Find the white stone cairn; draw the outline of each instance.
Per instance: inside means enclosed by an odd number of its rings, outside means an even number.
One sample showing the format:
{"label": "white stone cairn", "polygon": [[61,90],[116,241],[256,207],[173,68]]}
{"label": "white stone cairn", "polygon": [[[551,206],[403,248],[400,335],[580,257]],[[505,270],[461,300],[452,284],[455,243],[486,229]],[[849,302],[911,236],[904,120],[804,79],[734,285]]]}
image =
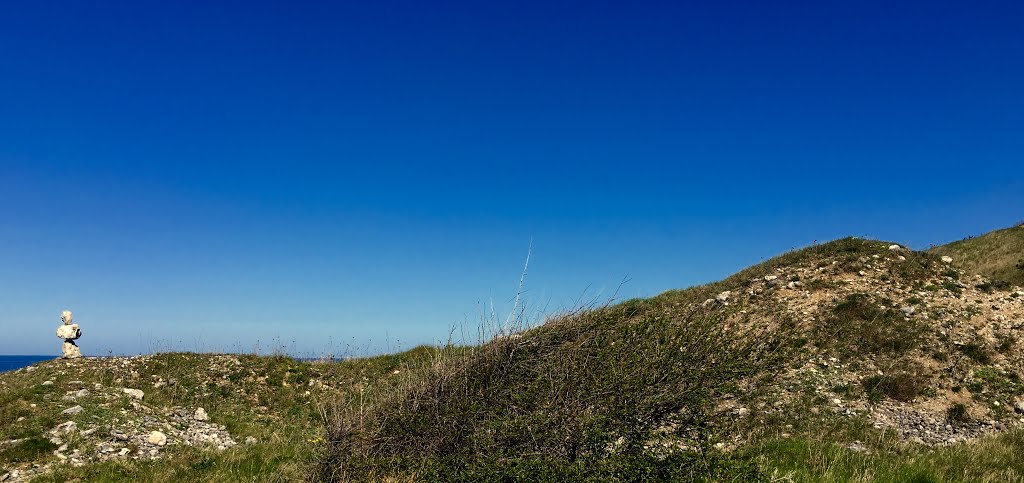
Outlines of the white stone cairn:
{"label": "white stone cairn", "polygon": [[64,340],[62,348],[62,358],[67,359],[71,359],[78,358],[82,356],[80,349],[74,341],[82,336],[78,324],[72,324],[73,314],[68,310],[64,310],[61,315],[61,319],[63,323],[56,331],[56,336]]}

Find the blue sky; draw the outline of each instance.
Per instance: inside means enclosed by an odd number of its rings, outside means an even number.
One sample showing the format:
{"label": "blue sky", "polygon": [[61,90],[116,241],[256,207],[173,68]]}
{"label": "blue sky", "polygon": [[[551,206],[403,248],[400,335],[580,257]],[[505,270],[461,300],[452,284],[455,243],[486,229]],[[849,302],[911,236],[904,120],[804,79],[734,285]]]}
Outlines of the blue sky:
{"label": "blue sky", "polygon": [[277,344],[298,354],[379,352],[447,338],[453,327],[476,325],[482,303],[508,310],[531,238],[534,245],[525,298],[532,310],[557,310],[580,298],[607,298],[628,277],[619,297],[645,296],[716,279],[788,249],[846,235],[878,237],[923,248],[1024,220],[1024,5],[1019,2],[519,2],[9,2],[0,8],[0,354],[57,354],[60,309],[75,310],[87,355],[179,350],[265,351]]}

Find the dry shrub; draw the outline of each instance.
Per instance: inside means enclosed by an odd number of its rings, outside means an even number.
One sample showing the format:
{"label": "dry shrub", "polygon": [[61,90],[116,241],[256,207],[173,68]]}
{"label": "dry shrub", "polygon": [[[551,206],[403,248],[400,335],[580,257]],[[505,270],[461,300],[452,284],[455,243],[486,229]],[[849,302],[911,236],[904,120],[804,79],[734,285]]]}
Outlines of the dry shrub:
{"label": "dry shrub", "polygon": [[[380,390],[361,401],[341,401],[328,418],[329,451],[320,461],[318,477],[325,480],[365,480],[397,475],[419,475],[428,479],[515,473],[525,468],[549,468],[547,476],[529,473],[531,478],[581,477],[624,461],[661,470],[680,461],[648,458],[642,446],[656,433],[667,434],[706,454],[713,397],[732,390],[739,379],[769,374],[783,360],[780,341],[773,336],[739,337],[724,330],[718,319],[705,317],[667,317],[645,301],[632,301],[614,306],[566,315],[537,328],[470,348],[452,348],[398,385]],[[706,466],[714,457],[691,459],[682,466],[715,475],[715,470]]]}

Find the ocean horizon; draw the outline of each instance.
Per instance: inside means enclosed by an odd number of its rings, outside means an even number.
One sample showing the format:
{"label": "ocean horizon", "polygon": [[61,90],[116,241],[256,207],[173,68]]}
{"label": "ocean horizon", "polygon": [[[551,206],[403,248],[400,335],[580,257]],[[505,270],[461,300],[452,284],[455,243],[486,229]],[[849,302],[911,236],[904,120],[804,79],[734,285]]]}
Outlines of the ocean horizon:
{"label": "ocean horizon", "polygon": [[58,357],[53,355],[0,355],[0,372],[10,371],[29,366],[42,361],[54,359]]}

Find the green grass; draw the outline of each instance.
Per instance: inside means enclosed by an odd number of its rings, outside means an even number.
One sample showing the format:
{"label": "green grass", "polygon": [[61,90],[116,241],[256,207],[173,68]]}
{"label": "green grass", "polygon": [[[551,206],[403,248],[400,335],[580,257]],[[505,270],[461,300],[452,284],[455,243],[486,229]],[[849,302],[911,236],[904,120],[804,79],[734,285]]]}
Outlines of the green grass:
{"label": "green grass", "polygon": [[[337,412],[329,433],[331,447],[320,463],[320,480],[352,479],[361,481],[408,474],[435,474],[441,468],[454,472],[451,477],[501,481],[504,475],[525,471],[526,478],[556,481],[579,477],[614,480],[620,471],[649,471],[659,474],[697,474],[721,467],[724,475],[745,471],[727,462],[678,457],[667,467],[643,448],[658,439],[695,448],[703,455],[712,443],[710,408],[714,399],[734,390],[743,379],[764,376],[766,368],[778,367],[783,360],[780,342],[772,337],[739,339],[725,332],[716,318],[666,318],[653,303],[636,301],[566,317],[515,338],[500,339],[442,360],[397,392],[373,395],[371,405],[357,409],[348,403]],[[550,472],[534,473],[536,468],[549,468]]]}
{"label": "green grass", "polygon": [[[879,307],[880,303],[867,294],[857,293],[850,295],[832,309],[833,317],[825,323],[817,327],[819,339],[823,345],[834,348],[845,355],[883,354],[900,355],[920,346],[924,336],[924,329],[912,319],[905,318],[900,311],[890,308],[883,309]],[[886,306],[891,307],[892,303],[884,300]]]}
{"label": "green grass", "polygon": [[[764,275],[782,275],[781,281],[800,281],[810,291],[837,290],[843,281],[793,273],[795,265],[854,275],[887,258],[885,281],[932,291],[962,292],[959,272],[938,261],[936,254],[889,250],[884,242],[847,238],[780,255],[715,283],[572,313],[517,335],[467,347],[419,348],[399,354],[333,363],[302,363],[286,357],[218,356],[176,353],[158,355],[127,368],[89,365],[88,361],[50,361],[34,372],[0,376],[0,440],[28,438],[22,444],[0,448],[0,473],[29,461],[53,462],[52,444],[40,435],[68,418],[61,415],[66,391],[99,383],[106,387],[135,387],[146,391],[145,404],[155,407],[203,407],[240,442],[251,435],[258,443],[227,449],[168,447],[163,459],[151,461],[113,461],[76,468],[61,466],[38,481],[356,481],[1014,481],[1024,478],[1020,430],[939,450],[900,442],[893,433],[875,429],[867,415],[833,413],[831,398],[906,401],[936,393],[920,360],[985,362],[995,355],[986,345],[958,347],[962,357],[917,319],[903,316],[893,301],[868,294],[852,294],[829,305],[816,324],[798,323],[778,300],[765,295]],[[835,355],[852,365],[867,361],[885,373],[819,387],[821,379],[779,377],[812,361]],[[1007,402],[1024,390],[1016,372],[979,368],[963,384],[978,402]],[[114,418],[131,403],[123,396],[105,405],[85,400],[86,411],[72,418],[82,427]],[[702,303],[725,290],[750,298],[730,304]],[[949,407],[946,420],[959,425],[969,421],[967,405]],[[998,353],[1012,354],[1017,340],[1009,336],[997,340]],[[747,417],[718,407],[723,400],[746,406]],[[924,308],[925,300],[911,296],[906,302]],[[175,382],[155,388],[154,381]]]}
{"label": "green grass", "polygon": [[[785,254],[715,283],[570,315],[523,333],[521,337],[501,339],[451,355],[444,355],[400,385],[361,395],[359,406],[344,400],[328,423],[329,444],[318,462],[316,478],[321,480],[506,481],[522,478],[539,481],[589,480],[600,481],[642,481],[646,475],[669,478],[658,461],[671,457],[672,477],[683,481],[768,479],[780,469],[740,450],[735,455],[719,452],[714,443],[745,431],[759,441],[787,433],[803,438],[830,428],[830,435],[877,436],[878,432],[862,421],[837,420],[831,415],[809,416],[811,408],[825,404],[823,397],[811,395],[814,386],[789,388],[798,396],[780,411],[761,414],[746,423],[714,411],[715,402],[725,398],[746,399],[776,389],[774,376],[787,364],[798,365],[808,341],[850,357],[879,356],[895,366],[926,341],[925,330],[890,306],[894,304],[857,293],[840,302],[824,325],[800,329],[770,297],[752,298],[742,314],[736,307],[701,303],[726,289],[741,294],[764,285],[764,276],[795,266],[837,266],[842,272],[855,273],[881,257],[906,259],[890,265],[889,280],[922,286],[944,268],[934,255],[888,250],[888,243],[848,238]],[[862,389],[847,388],[848,395],[909,400],[928,390],[927,378],[908,370],[868,380]],[[725,320],[740,321],[739,329],[728,330]],[[835,288],[823,281],[816,289]],[[754,393],[738,390],[742,387],[755,387]]]}
{"label": "green grass", "polygon": [[876,375],[863,379],[862,384],[871,401],[880,401],[884,396],[898,401],[910,401],[924,392],[927,387],[927,378],[918,374],[901,372],[894,374]]}
{"label": "green grass", "polygon": [[[51,452],[57,448],[42,435],[66,419],[76,421],[81,429],[98,425],[96,436],[103,436],[121,410],[132,411],[129,398],[123,396],[109,401],[98,397],[95,382],[117,391],[121,386],[145,390],[144,404],[153,408],[204,407],[213,422],[225,425],[235,440],[242,444],[247,436],[256,438],[257,443],[219,451],[213,448],[166,446],[162,459],[151,461],[110,461],[77,468],[61,465],[36,481],[156,481],[303,481],[324,442],[320,407],[337,395],[359,390],[360,386],[389,383],[394,372],[431,358],[437,349],[421,347],[403,353],[334,363],[302,362],[283,356],[223,356],[182,353],[160,354],[126,368],[90,360],[42,362],[34,372],[0,375],[6,383],[0,391],[0,441],[30,437],[26,442],[0,449],[0,475],[22,463],[56,461]],[[76,402],[62,401],[65,391],[86,387],[94,394]],[[62,416],[59,411],[78,403],[87,409],[73,417]],[[152,384],[160,379],[176,383],[155,389]],[[53,380],[53,385],[40,385],[44,380]],[[68,440],[74,450],[77,440]]]}
{"label": "green grass", "polygon": [[993,280],[992,288],[1004,287],[1008,284],[1024,286],[1024,227],[1016,226],[995,231],[980,236],[968,238],[937,247],[930,250],[933,254],[950,256],[953,260],[952,264],[969,272],[983,275]]}
{"label": "green grass", "polygon": [[1021,481],[1024,477],[1024,433],[1016,429],[1000,435],[954,446],[931,449],[898,442],[888,436],[866,442],[869,452],[852,452],[845,442],[832,442],[798,438],[772,441],[747,449],[743,456],[759,463],[763,473],[779,481],[814,482],[996,482]]}
{"label": "green grass", "polygon": [[0,450],[0,460],[2,460],[16,463],[21,462],[30,462],[55,450],[58,446],[43,437],[37,435],[28,437],[16,444],[9,445]]}

